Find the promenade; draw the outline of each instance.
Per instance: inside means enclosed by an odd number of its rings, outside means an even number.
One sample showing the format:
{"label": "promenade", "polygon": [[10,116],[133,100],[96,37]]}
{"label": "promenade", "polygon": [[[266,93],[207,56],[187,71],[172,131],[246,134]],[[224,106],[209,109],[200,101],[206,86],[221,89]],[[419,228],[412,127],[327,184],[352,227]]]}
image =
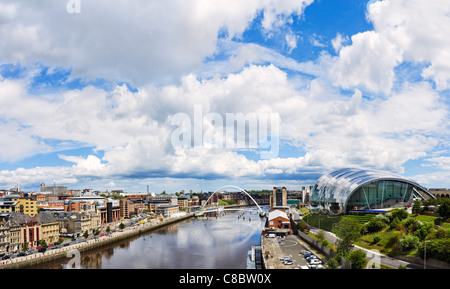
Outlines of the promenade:
{"label": "promenade", "polygon": [[25,256],[17,257],[5,260],[0,260],[0,269],[16,269],[23,268],[62,258],[71,258],[78,252],[82,252],[122,240],[147,232],[152,231],[189,218],[193,217],[194,213],[190,213],[177,217],[169,219],[163,221],[149,222],[142,224],[137,224],[131,227],[91,239],[85,240],[56,249],[49,249],[43,253],[39,252]]}

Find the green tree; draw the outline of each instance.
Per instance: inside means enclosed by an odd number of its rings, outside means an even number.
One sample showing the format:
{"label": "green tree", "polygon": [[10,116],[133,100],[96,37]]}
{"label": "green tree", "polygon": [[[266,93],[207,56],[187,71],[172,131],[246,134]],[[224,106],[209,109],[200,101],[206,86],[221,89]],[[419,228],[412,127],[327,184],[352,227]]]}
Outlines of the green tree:
{"label": "green tree", "polygon": [[327,267],[331,269],[336,269],[338,268],[340,264],[338,260],[335,258],[332,258],[328,259],[327,263]]}
{"label": "green tree", "polygon": [[353,250],[349,255],[349,261],[351,262],[352,268],[353,269],[363,269],[364,266],[366,261],[365,260],[366,255],[363,251],[359,250]]}
{"label": "green tree", "polygon": [[375,218],[372,219],[372,220],[365,224],[364,229],[366,231],[369,233],[374,233],[380,231],[386,227],[387,225],[387,223],[382,220]]}
{"label": "green tree", "polygon": [[420,224],[416,226],[416,229],[414,233],[414,236],[418,237],[421,241],[425,240],[428,234],[433,230],[434,226],[434,224],[432,223],[425,223],[421,225]]}
{"label": "green tree", "polygon": [[421,205],[421,201],[417,199],[417,200],[414,201],[412,208],[412,212],[416,214],[419,214],[421,211],[422,210]]}
{"label": "green tree", "polygon": [[450,199],[444,198],[443,197],[441,203],[439,206],[437,211],[439,215],[443,218],[446,218],[450,217]]}
{"label": "green tree", "polygon": [[403,251],[410,250],[411,250],[417,247],[419,243],[419,238],[415,236],[405,236],[399,240],[400,245]]}
{"label": "green tree", "polygon": [[303,232],[307,231],[307,233],[310,229],[310,227],[303,221],[299,221],[296,225],[298,230]]}
{"label": "green tree", "polygon": [[85,239],[87,239],[89,235],[88,231],[86,230],[83,235]]}
{"label": "green tree", "polygon": [[47,247],[47,244],[45,240],[40,240],[39,243],[41,247]]}
{"label": "green tree", "polygon": [[396,208],[391,211],[392,215],[393,218],[397,218],[396,217],[400,220],[402,220],[408,217],[408,215],[407,211],[401,208]]}
{"label": "green tree", "polygon": [[126,226],[122,223],[120,223],[119,227],[120,229],[124,229],[125,227]]}
{"label": "green tree", "polygon": [[322,243],[325,239],[325,233],[323,229],[320,229],[318,233],[316,235],[317,240]]}

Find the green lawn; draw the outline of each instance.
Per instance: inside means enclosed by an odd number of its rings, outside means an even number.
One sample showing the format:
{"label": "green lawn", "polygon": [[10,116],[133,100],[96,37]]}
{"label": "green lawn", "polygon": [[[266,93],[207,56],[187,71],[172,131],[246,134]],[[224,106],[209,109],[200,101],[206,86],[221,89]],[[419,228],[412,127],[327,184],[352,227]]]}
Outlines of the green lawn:
{"label": "green lawn", "polygon": [[333,224],[337,223],[341,220],[342,216],[330,217],[329,217],[325,215],[309,215],[305,217],[304,216],[304,221],[310,225],[311,226],[322,229],[328,231],[332,231]]}
{"label": "green lawn", "polygon": [[434,222],[435,219],[437,219],[437,217],[431,216],[421,215],[419,215],[415,217],[417,220],[424,223],[429,222]]}

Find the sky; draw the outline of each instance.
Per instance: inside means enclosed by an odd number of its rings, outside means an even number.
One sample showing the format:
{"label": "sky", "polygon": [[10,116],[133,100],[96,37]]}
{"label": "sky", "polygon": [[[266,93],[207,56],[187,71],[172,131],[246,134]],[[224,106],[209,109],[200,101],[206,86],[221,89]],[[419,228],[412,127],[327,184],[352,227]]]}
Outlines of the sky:
{"label": "sky", "polygon": [[313,184],[323,174],[339,168],[352,167],[390,171],[414,180],[427,188],[450,188],[450,37],[450,6],[447,0],[384,0],[380,1],[334,0],[189,0],[94,0],[0,0],[0,188],[7,189],[17,186],[26,191],[39,190],[40,183],[65,185],[72,189],[114,190],[119,189],[129,192],[149,192],[213,191],[223,186],[236,186],[247,189],[270,189],[275,186],[285,186],[289,191]]}

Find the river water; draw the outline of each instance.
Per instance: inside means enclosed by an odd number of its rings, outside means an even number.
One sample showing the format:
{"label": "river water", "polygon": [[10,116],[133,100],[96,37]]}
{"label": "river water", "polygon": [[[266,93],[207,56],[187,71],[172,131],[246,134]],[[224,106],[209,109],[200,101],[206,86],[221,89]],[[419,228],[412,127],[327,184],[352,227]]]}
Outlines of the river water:
{"label": "river water", "polygon": [[[259,217],[258,212],[244,211],[226,211],[222,213],[201,218],[192,218],[164,228],[99,248],[81,253],[79,268],[86,269],[96,268],[103,269],[245,269],[247,261],[247,252],[253,245],[260,245],[261,235],[265,220]],[[68,268],[71,258],[57,260],[28,268],[35,269],[61,269]]]}

